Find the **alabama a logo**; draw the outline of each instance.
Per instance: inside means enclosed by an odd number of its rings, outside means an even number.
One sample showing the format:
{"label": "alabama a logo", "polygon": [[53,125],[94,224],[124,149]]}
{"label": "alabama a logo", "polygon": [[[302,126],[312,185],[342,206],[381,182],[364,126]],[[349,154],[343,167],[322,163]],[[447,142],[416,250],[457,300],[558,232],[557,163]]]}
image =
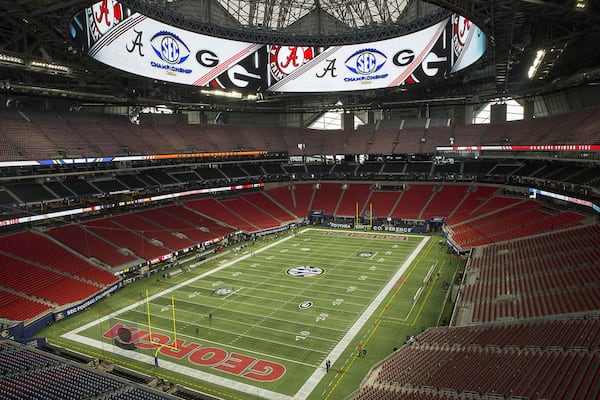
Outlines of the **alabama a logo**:
{"label": "alabama a logo", "polygon": [[311,47],[287,46],[280,46],[274,45],[269,47],[269,68],[273,77],[278,81],[288,75],[314,57],[314,49]]}

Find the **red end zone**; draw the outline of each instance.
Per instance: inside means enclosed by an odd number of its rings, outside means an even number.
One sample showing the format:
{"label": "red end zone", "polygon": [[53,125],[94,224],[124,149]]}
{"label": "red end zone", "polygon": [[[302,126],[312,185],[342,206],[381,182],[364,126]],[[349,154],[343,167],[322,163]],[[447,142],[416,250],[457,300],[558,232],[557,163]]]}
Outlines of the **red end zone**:
{"label": "red end zone", "polygon": [[[180,360],[187,357],[189,362],[199,366],[208,367],[234,375],[261,382],[270,382],[278,380],[285,374],[286,370],[283,365],[273,362],[224,350],[216,347],[204,347],[200,344],[192,342],[187,345],[185,341],[178,339],[174,342],[169,335],[152,333],[152,342],[148,331],[134,327],[127,327],[122,324],[115,324],[103,334],[103,337],[118,341],[122,346],[131,345],[141,349],[154,349],[162,345],[166,345],[170,347],[160,347],[158,352],[167,357]],[[124,330],[130,332],[125,339],[123,334]]]}

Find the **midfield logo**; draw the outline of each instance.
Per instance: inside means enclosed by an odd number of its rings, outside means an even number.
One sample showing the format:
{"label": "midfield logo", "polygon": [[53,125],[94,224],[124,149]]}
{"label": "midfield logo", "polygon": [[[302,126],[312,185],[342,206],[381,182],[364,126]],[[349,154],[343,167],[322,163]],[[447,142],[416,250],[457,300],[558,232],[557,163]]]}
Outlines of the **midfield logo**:
{"label": "midfield logo", "polygon": [[324,273],[324,269],[319,267],[313,266],[296,266],[298,267],[291,268],[287,270],[287,274],[292,276],[299,277],[305,277],[316,276],[320,275]]}
{"label": "midfield logo", "polygon": [[357,257],[366,258],[370,258],[374,256],[375,254],[371,252],[359,252],[358,254],[357,252]]}

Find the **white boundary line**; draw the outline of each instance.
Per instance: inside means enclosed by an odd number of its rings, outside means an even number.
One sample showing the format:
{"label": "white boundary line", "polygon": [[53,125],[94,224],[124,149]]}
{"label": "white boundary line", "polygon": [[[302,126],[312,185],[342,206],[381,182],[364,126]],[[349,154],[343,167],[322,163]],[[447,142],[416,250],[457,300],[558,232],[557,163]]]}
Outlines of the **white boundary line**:
{"label": "white boundary line", "polygon": [[[307,398],[325,375],[326,371],[322,368],[317,368],[300,389],[293,397],[280,393],[264,389],[245,383],[204,372],[165,360],[160,360],[161,367],[201,380],[271,400],[303,400]],[[412,263],[430,238],[426,236],[410,235],[410,237],[422,237],[420,243],[375,298],[340,341],[329,354],[327,358],[335,362],[381,304],[397,282]],[[100,324],[110,319],[144,304],[147,300],[143,299],[110,314],[90,322],[62,335],[63,338],[90,346],[105,351],[106,343],[80,335],[80,332]],[[251,252],[195,277],[150,296],[147,301],[153,300],[175,291],[207,276],[233,265],[242,260],[252,257],[253,253]],[[133,359],[150,365],[154,364],[154,358],[147,355],[124,350],[113,347],[112,352],[122,357]],[[257,250],[254,254],[259,253],[293,238],[295,236],[288,236]],[[381,235],[381,232],[360,232],[361,234],[374,235]],[[324,229],[307,228],[300,231],[324,231]],[[338,233],[338,230],[331,230]],[[399,235],[391,233],[389,235]]]}

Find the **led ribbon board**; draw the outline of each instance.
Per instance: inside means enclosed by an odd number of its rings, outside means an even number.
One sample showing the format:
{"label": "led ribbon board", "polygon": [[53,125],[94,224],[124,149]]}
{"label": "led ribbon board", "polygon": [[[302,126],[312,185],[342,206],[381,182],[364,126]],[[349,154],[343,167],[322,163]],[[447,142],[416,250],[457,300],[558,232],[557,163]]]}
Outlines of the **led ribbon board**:
{"label": "led ribbon board", "polygon": [[162,23],[130,10],[113,0],[105,0],[85,9],[74,17],[70,25],[71,35],[80,48],[95,60],[123,71],[153,79],[189,85],[239,91],[266,92],[307,92],[352,91],[402,86],[415,86],[423,82],[439,79],[472,65],[485,53],[487,39],[480,29],[467,19],[457,14],[422,30],[391,39],[353,45],[322,47],[283,46],[249,43],[213,37],[184,30]]}

